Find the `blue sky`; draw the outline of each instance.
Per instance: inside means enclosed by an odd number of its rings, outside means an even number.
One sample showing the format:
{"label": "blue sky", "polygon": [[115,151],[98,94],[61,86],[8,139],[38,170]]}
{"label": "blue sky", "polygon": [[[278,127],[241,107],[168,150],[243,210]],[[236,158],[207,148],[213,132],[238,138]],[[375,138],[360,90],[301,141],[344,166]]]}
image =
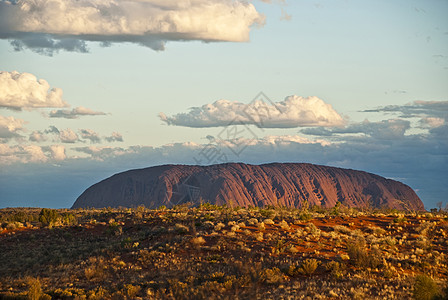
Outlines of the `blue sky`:
{"label": "blue sky", "polygon": [[[0,206],[70,207],[78,195],[93,183],[124,170],[166,163],[194,164],[205,148],[212,145],[224,154],[221,161],[239,161],[256,164],[276,161],[307,162],[364,170],[402,181],[415,189],[428,209],[440,201],[446,203],[448,155],[448,20],[448,1],[348,1],[229,1],[225,0],[161,1],[157,0],[105,1],[84,0],[73,2],[65,0],[35,1],[22,0],[12,3],[0,0]],[[245,123],[238,127],[242,136],[228,135],[233,120]],[[260,117],[260,107],[266,112],[262,126],[255,119]],[[204,164],[218,161],[202,159]]]}

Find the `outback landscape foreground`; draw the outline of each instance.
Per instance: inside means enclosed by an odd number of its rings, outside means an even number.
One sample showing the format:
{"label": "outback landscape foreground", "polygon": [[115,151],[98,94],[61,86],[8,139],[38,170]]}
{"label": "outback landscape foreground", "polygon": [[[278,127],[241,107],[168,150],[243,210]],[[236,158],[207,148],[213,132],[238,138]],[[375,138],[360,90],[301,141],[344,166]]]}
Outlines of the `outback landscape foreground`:
{"label": "outback landscape foreground", "polygon": [[339,203],[328,209],[304,205],[301,209],[281,207],[242,207],[217,206],[206,203],[194,208],[186,204],[168,209],[164,207],[151,210],[144,207],[60,210],[21,208],[0,209],[0,299],[413,299],[446,299],[448,270],[448,214],[442,210],[432,212],[385,210],[364,210],[345,207]]}

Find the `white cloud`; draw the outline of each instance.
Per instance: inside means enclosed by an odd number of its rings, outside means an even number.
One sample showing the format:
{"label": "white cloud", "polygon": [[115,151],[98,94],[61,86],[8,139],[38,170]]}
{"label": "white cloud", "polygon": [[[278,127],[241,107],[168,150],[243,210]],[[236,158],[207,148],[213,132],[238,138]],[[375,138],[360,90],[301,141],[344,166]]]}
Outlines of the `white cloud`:
{"label": "white cloud", "polygon": [[85,139],[90,140],[91,143],[98,143],[102,140],[101,139],[98,134],[94,131],[90,129],[82,129],[79,131],[82,138]]}
{"label": "white cloud", "polygon": [[34,145],[25,145],[27,146],[23,146],[23,148],[26,153],[26,159],[27,159],[31,162],[46,162],[48,159],[46,155],[44,153],[41,147]]}
{"label": "white cloud", "polygon": [[4,144],[0,144],[0,165],[10,165],[16,163],[22,163],[26,164],[31,163],[45,163],[54,161],[55,162],[62,161],[66,159],[65,148],[60,145],[53,145],[46,147],[42,147],[35,145],[15,145],[11,146]]}
{"label": "white cloud", "polygon": [[273,103],[269,103],[259,100],[254,101],[248,105],[237,101],[219,100],[211,104],[207,104],[200,107],[191,108],[189,113],[180,113],[173,116],[169,117],[162,113],[159,114],[160,119],[169,125],[192,127],[207,127],[226,126],[231,123],[250,124],[265,128],[291,128],[307,126],[340,126],[344,124],[343,118],[333,109],[331,105],[326,103],[317,97],[309,97],[305,98],[294,95],[286,97],[284,101]]}
{"label": "white cloud", "polygon": [[8,165],[15,163],[46,162],[48,159],[44,153],[41,147],[34,145],[17,145],[11,146],[4,144],[0,144],[0,164]]}
{"label": "white cloud", "polygon": [[106,115],[106,113],[92,110],[91,109],[80,106],[75,108],[71,110],[52,110],[49,115],[52,118],[59,118],[76,119],[80,117],[78,116],[89,116],[102,115]]}
{"label": "white cloud", "polygon": [[86,41],[96,41],[109,43],[120,42],[132,42],[158,50],[163,50],[165,41],[174,40],[225,41],[240,42],[248,40],[251,26],[264,24],[264,17],[257,12],[253,4],[239,0],[171,0],[167,1],[153,0],[130,0],[126,1],[112,0],[80,0],[76,1],[64,0],[2,0],[0,4],[0,37],[4,39],[10,39],[15,49],[30,48],[42,53],[51,55],[53,50],[87,51]]}
{"label": "white cloud", "polygon": [[56,161],[62,161],[66,159],[65,147],[62,145],[51,145],[50,147],[51,157]]}
{"label": "white cloud", "polygon": [[111,136],[107,137],[105,137],[106,141],[111,142],[123,142],[123,138],[121,134],[117,132],[113,132]]}
{"label": "white cloud", "polygon": [[[48,134],[52,134],[56,135],[61,139],[60,134],[61,136],[61,132],[53,125],[44,131],[41,131],[37,130],[32,132],[29,137],[29,140],[33,142],[43,142],[48,140]],[[70,140],[70,135],[73,135],[71,130],[67,129],[62,135],[64,139]]]}
{"label": "white cloud", "polygon": [[62,90],[58,88],[50,89],[48,82],[42,79],[38,80],[35,76],[29,73],[25,73],[0,71],[0,107],[2,107],[16,110],[27,109],[53,107],[65,107],[69,105],[62,100]]}
{"label": "white cloud", "polygon": [[78,141],[79,141],[79,137],[72,129],[68,128],[65,130],[58,131],[60,140],[63,143],[74,143]]}
{"label": "white cloud", "polygon": [[47,138],[44,133],[43,133],[39,131],[34,131],[30,134],[29,139],[30,141],[35,142],[43,142],[47,140]]}
{"label": "white cloud", "polygon": [[23,130],[23,126],[25,122],[24,120],[18,119],[15,118],[11,116],[9,117],[5,117],[1,115],[0,116],[0,141],[3,140],[8,140],[12,138],[22,137],[21,136],[18,132]]}

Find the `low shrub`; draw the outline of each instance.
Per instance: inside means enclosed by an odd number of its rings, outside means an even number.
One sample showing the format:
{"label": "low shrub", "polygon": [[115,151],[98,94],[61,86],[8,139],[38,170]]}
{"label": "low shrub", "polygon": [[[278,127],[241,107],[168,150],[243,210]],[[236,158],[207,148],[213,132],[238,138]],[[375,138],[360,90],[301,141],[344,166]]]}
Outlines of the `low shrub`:
{"label": "low shrub", "polygon": [[58,224],[59,222],[60,224],[61,217],[57,211],[52,209],[44,208],[43,208],[40,213],[39,216],[39,222],[46,226],[53,226]]}
{"label": "low shrub", "polygon": [[290,276],[295,277],[299,276],[300,274],[303,275],[309,276],[313,274],[321,263],[321,262],[315,259],[307,259],[302,262],[300,266],[296,265],[291,265],[287,268],[286,273],[286,274]]}
{"label": "low shrub", "polygon": [[123,232],[123,228],[118,223],[113,221],[109,224],[107,229],[106,232],[111,235],[117,235],[117,236],[122,234]]}
{"label": "low shrub", "polygon": [[303,273],[301,274],[306,275],[308,276],[312,275],[320,264],[321,262],[315,259],[307,259],[303,261],[299,269],[298,268],[298,272]]}
{"label": "low shrub", "polygon": [[364,239],[359,237],[356,239],[352,239],[347,242],[347,252],[351,263],[357,267],[362,268],[375,268],[379,266],[381,261],[381,254],[379,249],[375,248],[369,253],[366,247],[366,243]]}
{"label": "low shrub", "polygon": [[337,279],[341,278],[343,275],[344,269],[344,265],[336,261],[331,261],[326,264],[326,270],[329,271],[332,276],[333,277]]}
{"label": "low shrub", "polygon": [[262,283],[271,284],[276,284],[281,283],[284,281],[284,277],[282,272],[281,272],[279,268],[275,267],[273,268],[269,268],[262,270],[259,274],[259,279]]}
{"label": "low shrub", "polygon": [[430,277],[426,275],[421,274],[416,276],[414,285],[413,294],[414,298],[418,300],[427,300],[438,299],[436,298],[439,294],[439,288],[434,280]]}

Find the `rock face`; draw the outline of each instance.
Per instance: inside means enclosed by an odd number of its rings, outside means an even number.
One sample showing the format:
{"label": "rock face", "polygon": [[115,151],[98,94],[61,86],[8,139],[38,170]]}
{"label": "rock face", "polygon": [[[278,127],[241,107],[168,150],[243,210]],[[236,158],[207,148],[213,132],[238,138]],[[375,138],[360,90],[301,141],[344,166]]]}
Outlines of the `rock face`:
{"label": "rock face", "polygon": [[128,171],[114,175],[88,188],[75,202],[72,208],[93,207],[133,207],[144,205],[149,208],[156,208],[162,205],[169,207],[187,202],[200,203],[201,201],[219,205],[226,204],[243,207],[250,206],[263,206],[268,205],[300,207],[306,199],[310,205],[318,205],[328,208],[334,206],[337,201],[349,207],[379,207],[401,209],[424,210],[424,204],[410,187],[402,183],[365,172],[339,168],[301,163],[276,163],[261,165],[251,165],[240,163],[225,164],[206,166],[166,165]]}

